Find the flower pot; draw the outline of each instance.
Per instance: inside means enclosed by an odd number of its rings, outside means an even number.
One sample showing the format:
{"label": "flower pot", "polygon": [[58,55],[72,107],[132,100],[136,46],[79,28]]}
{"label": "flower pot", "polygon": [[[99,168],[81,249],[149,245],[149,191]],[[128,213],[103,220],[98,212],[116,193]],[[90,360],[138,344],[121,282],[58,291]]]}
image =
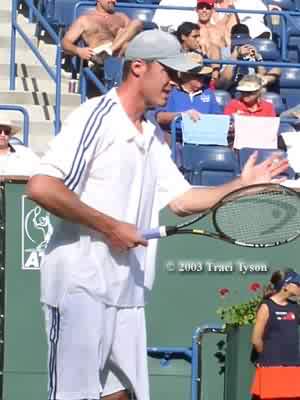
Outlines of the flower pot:
{"label": "flower pot", "polygon": [[252,348],[251,341],[250,342],[253,325],[244,325],[246,326],[236,327],[232,326],[228,327],[227,332],[226,360],[225,363],[225,377],[224,400],[251,400],[250,389],[255,369],[254,365],[250,362]]}

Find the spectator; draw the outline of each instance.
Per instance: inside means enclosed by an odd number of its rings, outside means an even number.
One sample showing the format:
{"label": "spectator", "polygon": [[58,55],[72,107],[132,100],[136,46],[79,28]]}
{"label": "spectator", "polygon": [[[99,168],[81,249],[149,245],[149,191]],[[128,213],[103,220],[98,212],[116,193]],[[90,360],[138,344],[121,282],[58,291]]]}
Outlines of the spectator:
{"label": "spectator", "polygon": [[[218,47],[214,45],[207,46],[207,45],[201,37],[200,33],[200,29],[199,25],[191,22],[183,22],[178,28],[175,34],[177,38],[181,44],[184,51],[190,51],[198,53],[205,58],[220,59],[220,51]],[[217,81],[219,77],[219,65],[212,65],[213,70],[212,75],[213,80]]]}
{"label": "spectator", "polygon": [[226,47],[228,44],[227,39],[229,35],[227,31],[227,27],[226,23],[222,22],[218,23],[213,23],[213,20],[215,0],[197,0],[197,5],[198,23],[200,27],[201,39],[207,44],[208,48],[212,45],[214,45],[220,48]]}
{"label": "spectator", "polygon": [[268,102],[261,99],[261,94],[263,86],[261,78],[255,75],[246,75],[239,83],[236,89],[240,94],[240,99],[232,99],[227,105],[224,110],[224,114],[231,115],[236,113],[242,115],[254,116],[275,117],[276,113],[274,108],[272,104]]}
{"label": "spectator", "polygon": [[[219,80],[217,86],[218,89],[224,89],[233,92],[239,81],[246,75],[251,74],[258,74],[262,79],[263,86],[272,86],[280,77],[280,68],[272,68],[269,70],[262,66],[253,67],[233,65],[226,65],[221,71]],[[244,61],[254,61],[259,62],[263,61],[263,57],[252,44],[249,29],[246,24],[237,24],[232,27],[231,34],[231,46],[223,49],[223,57],[226,58],[230,52],[229,58],[233,60]]]}
{"label": "spectator", "polygon": [[[255,37],[266,38],[271,38],[271,32],[269,28],[265,25],[264,20],[264,14],[253,14],[239,13],[238,16],[240,23],[247,25],[249,29],[251,38],[257,38]],[[249,9],[257,11],[268,11],[267,7],[262,0],[233,0],[233,4],[236,9],[245,10],[249,10]]]}
{"label": "spectator", "polygon": [[[176,116],[186,112],[193,120],[201,119],[201,113],[208,114],[219,114],[221,111],[213,91],[210,89],[206,88],[206,81],[212,72],[212,68],[207,66],[202,66],[200,70],[187,73],[180,73],[180,83],[178,87],[174,87],[171,92],[166,105],[164,108],[158,110],[156,117],[157,121],[161,127],[169,133],[171,123]],[[203,60],[201,56],[197,54],[200,66]],[[181,141],[180,135],[177,140]],[[170,138],[167,136],[168,142]]]}
{"label": "spectator", "polygon": [[[276,117],[276,113],[274,108],[272,104],[268,102],[261,99],[261,95],[263,86],[261,78],[255,75],[246,75],[239,83],[236,89],[240,94],[239,99],[232,99],[227,105],[224,110],[224,114],[227,115],[239,114],[239,115],[263,117]],[[228,141],[229,145],[232,145],[234,140],[234,127],[232,126],[229,132]],[[283,140],[281,136],[278,136],[278,147],[286,151],[286,147]]]}
{"label": "spectator", "polygon": [[[62,47],[66,53],[80,57],[83,60],[88,60],[96,64],[102,64],[104,59],[108,55],[123,55],[128,42],[143,28],[143,23],[138,20],[130,20],[126,14],[114,11],[116,0],[97,0],[96,9],[88,13],[77,18],[68,30],[65,35],[62,42]],[[80,38],[83,39],[87,46],[81,47],[75,44]]]}
{"label": "spectator", "polygon": [[226,8],[230,9],[234,8],[232,0],[215,0],[215,3],[214,12],[211,19],[211,23],[222,27],[221,29],[224,30],[226,37],[225,39],[227,44],[230,43],[230,34],[232,26],[238,23],[239,21],[237,15],[238,14],[232,13],[231,12],[225,13],[217,12],[218,8],[221,8],[226,9]]}
{"label": "spectator", "polygon": [[[184,21],[190,21],[196,23],[197,21],[197,16],[193,10],[189,10],[185,11],[183,10],[179,11],[177,10],[157,9],[153,17],[153,22],[157,24],[160,29],[166,31],[171,32],[175,32],[180,24]],[[194,8],[196,0],[161,0],[158,6],[186,7],[190,7]]]}
{"label": "spectator", "polygon": [[10,175],[31,176],[36,169],[39,163],[39,158],[28,148],[22,145],[14,145],[10,144],[10,140],[13,135],[20,131],[20,127],[16,126],[3,112],[0,115],[0,175]]}
{"label": "spectator", "polygon": [[181,44],[181,45],[184,51],[188,51],[201,52],[200,39],[200,28],[198,24],[191,22],[184,22],[176,29],[178,30],[174,33]]}

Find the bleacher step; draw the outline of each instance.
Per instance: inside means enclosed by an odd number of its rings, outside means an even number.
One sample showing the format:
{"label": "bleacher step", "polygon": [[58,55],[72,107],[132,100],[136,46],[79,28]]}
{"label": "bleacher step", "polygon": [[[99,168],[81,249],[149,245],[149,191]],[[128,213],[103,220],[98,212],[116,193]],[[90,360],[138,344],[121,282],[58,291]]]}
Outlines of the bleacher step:
{"label": "bleacher step", "polygon": [[[41,121],[39,122],[48,121],[54,121],[55,117],[55,110],[53,106],[28,105],[22,104],[23,107],[28,111],[30,118],[31,121]],[[61,120],[64,120],[74,109],[74,107],[67,107],[63,106],[60,108],[61,112]],[[21,119],[21,114],[13,111],[9,114],[16,120]]]}
{"label": "bleacher step", "polygon": [[[16,54],[16,63],[21,63],[25,61],[23,60],[26,60],[26,64],[37,65],[41,65],[40,61],[37,58],[32,52],[29,48],[27,49],[17,49]],[[41,48],[39,49],[41,54],[44,58],[48,64],[50,66],[55,65],[56,49],[54,46],[48,46],[48,48]],[[10,63],[10,48],[0,48],[0,60],[4,60],[3,61],[7,60],[7,63]]]}
{"label": "bleacher step", "polygon": [[[22,62],[23,63],[17,63],[17,70],[16,72],[18,77],[33,77],[37,79],[42,79],[49,80],[50,78],[44,67],[40,65],[29,65]],[[0,64],[0,77],[8,77],[9,75],[9,60],[5,63]],[[71,74],[69,73],[63,73],[62,71],[62,81],[67,81],[71,78]],[[55,69],[53,66],[53,70],[55,73]],[[5,60],[1,60],[2,63]]]}
{"label": "bleacher step", "polygon": [[[0,103],[7,104],[42,105],[42,106],[55,105],[55,93],[39,92],[35,92],[13,91],[2,91],[0,94]],[[80,103],[80,96],[77,94],[72,94],[66,93],[62,95],[61,100],[61,104],[64,106],[77,107]]]}
{"label": "bleacher step", "polygon": [[[17,91],[41,92],[54,93],[55,87],[54,81],[50,80],[44,80],[33,78],[27,77],[29,78],[21,78],[17,77],[15,86]],[[0,76],[0,91],[9,91],[9,80]],[[68,93],[69,85],[68,81],[62,81],[61,85],[62,93]]]}

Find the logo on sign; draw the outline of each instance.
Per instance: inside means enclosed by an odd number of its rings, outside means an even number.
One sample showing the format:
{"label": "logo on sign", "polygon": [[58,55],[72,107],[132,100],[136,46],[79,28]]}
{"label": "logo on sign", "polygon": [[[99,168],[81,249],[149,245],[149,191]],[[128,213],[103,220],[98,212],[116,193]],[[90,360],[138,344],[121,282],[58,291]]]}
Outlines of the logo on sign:
{"label": "logo on sign", "polygon": [[27,270],[35,270],[40,268],[40,263],[53,231],[53,226],[49,212],[46,211],[27,198],[27,196],[23,196],[22,199],[22,269]]}

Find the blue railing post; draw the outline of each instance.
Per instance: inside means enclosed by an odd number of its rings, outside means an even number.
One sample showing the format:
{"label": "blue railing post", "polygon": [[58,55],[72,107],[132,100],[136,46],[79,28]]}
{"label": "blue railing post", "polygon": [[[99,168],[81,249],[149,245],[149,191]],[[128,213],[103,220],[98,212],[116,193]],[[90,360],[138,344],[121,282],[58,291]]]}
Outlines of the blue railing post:
{"label": "blue railing post", "polygon": [[11,39],[10,60],[10,80],[9,89],[11,90],[15,90],[16,68],[16,22],[17,8],[18,0],[12,0],[12,4],[11,25]]}
{"label": "blue railing post", "polygon": [[56,55],[56,78],[55,99],[55,135],[60,131],[61,125],[61,64],[62,56],[61,45],[60,42],[57,46]]}

